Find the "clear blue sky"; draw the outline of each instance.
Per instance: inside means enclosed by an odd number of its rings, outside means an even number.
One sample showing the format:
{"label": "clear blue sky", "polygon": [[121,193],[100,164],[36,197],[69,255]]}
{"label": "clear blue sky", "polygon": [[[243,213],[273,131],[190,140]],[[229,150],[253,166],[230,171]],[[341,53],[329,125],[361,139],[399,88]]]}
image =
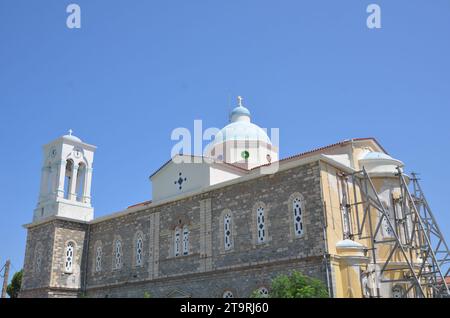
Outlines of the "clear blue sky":
{"label": "clear blue sky", "polygon": [[[37,201],[42,157],[41,146],[72,129],[79,138],[98,147],[94,162],[93,201],[96,216],[102,216],[151,198],[149,175],[169,158],[171,147],[170,132],[177,127],[193,128],[193,119],[202,119],[206,126],[221,127],[227,123],[230,96],[243,95],[256,123],[263,127],[280,127],[280,154],[283,157],[349,138],[375,136],[392,155],[406,162],[406,169],[421,172],[423,186],[448,241],[450,237],[450,218],[448,214],[450,139],[450,0],[345,1],[253,0],[101,1],[97,0],[51,1],[0,0],[0,6],[0,200],[0,263],[11,257],[14,271],[20,269],[23,262],[26,234],[21,225],[30,222]],[[66,5],[77,2],[82,8],[82,29],[73,31],[66,27]],[[369,30],[366,26],[366,6],[371,3],[380,4],[382,11],[382,30]]]}

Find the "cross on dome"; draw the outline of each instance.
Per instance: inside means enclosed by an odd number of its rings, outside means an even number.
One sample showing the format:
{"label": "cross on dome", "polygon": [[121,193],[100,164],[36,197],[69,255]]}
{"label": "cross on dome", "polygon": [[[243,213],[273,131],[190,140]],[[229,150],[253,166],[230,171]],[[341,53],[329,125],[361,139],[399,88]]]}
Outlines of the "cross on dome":
{"label": "cross on dome", "polygon": [[239,96],[237,97],[238,101],[238,105],[239,107],[243,107],[242,100],[243,100],[242,96]]}

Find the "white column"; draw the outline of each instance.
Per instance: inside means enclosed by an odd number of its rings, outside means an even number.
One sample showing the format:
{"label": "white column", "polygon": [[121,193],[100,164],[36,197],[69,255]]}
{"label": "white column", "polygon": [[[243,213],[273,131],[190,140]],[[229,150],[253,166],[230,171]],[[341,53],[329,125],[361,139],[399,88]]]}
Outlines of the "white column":
{"label": "white column", "polygon": [[47,194],[48,196],[48,187],[47,183],[48,183],[49,172],[49,168],[47,167],[43,167],[41,173],[41,180],[40,191],[39,202],[40,202],[44,199]]}
{"label": "white column", "polygon": [[93,168],[87,167],[86,165],[85,170],[85,174],[84,181],[85,183],[83,189],[84,187],[84,192],[82,195],[82,202],[85,203],[90,204],[91,202],[91,186],[92,174]]}
{"label": "white column", "polygon": [[57,164],[52,164],[49,169],[49,177],[50,181],[49,190],[49,195],[53,195],[52,196],[56,193],[57,187]]}
{"label": "white column", "polygon": [[68,199],[71,200],[76,200],[77,195],[76,192],[77,178],[78,170],[79,166],[78,165],[74,163],[73,165],[71,178],[70,181],[70,185]]}
{"label": "white column", "polygon": [[64,187],[65,175],[66,165],[66,161],[61,161],[57,164],[56,169],[57,167],[57,177],[55,178],[57,182],[56,186],[57,190],[57,195],[55,196],[62,198],[64,197]]}

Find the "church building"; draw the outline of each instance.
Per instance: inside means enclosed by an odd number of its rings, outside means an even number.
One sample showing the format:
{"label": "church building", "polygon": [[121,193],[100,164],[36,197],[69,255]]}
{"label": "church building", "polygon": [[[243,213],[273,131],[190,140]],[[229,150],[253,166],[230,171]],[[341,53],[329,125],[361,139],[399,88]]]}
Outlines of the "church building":
{"label": "church building", "polygon": [[240,102],[231,112],[228,124],[216,134],[203,157],[182,154],[175,156],[151,175],[152,191],[151,200],[131,206],[120,212],[96,218],[91,203],[94,153],[96,148],[70,133],[43,146],[43,163],[39,197],[31,223],[25,225],[27,236],[21,297],[169,297],[249,297],[255,290],[263,296],[269,296],[272,278],[296,270],[322,281],[328,289],[330,297],[430,297],[447,285],[436,282],[431,288],[424,264],[439,262],[422,253],[423,244],[412,251],[410,240],[425,239],[420,217],[410,211],[417,204],[404,190],[414,179],[403,173],[404,163],[390,156],[375,138],[354,138],[280,159],[278,149],[264,130],[251,121],[251,112]]}

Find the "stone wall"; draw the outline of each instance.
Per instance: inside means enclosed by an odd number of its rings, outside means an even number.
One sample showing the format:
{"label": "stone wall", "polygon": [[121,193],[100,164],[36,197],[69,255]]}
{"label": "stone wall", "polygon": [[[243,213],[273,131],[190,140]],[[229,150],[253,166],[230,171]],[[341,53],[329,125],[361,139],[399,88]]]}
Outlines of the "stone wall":
{"label": "stone wall", "polygon": [[[273,275],[295,269],[300,269],[313,276],[326,280],[322,257],[325,245],[323,235],[323,206],[321,198],[319,163],[312,163],[285,171],[232,185],[191,197],[97,223],[91,224],[86,295],[98,297],[111,296],[138,297],[147,291],[156,297],[166,297],[175,294],[184,294],[194,297],[218,297],[224,288],[235,289],[240,297],[248,296],[260,283],[268,284]],[[305,233],[300,238],[293,237],[290,198],[292,193],[300,193],[305,200],[303,213]],[[174,229],[186,225],[189,229],[189,255],[174,257]],[[257,203],[264,203],[268,238],[264,244],[256,244],[255,207]],[[232,211],[233,229],[233,250],[225,251],[222,247],[223,241],[222,216],[225,209]],[[138,267],[134,265],[135,235],[138,230],[144,234],[144,265]],[[120,237],[123,244],[123,263],[121,269],[113,269],[113,242],[116,237]],[[102,268],[100,272],[95,271],[95,245],[102,244]]]}
{"label": "stone wall", "polygon": [[[263,286],[268,287],[272,278],[279,274],[296,269],[326,282],[326,273],[323,255],[325,247],[323,233],[324,215],[320,184],[320,167],[316,162],[209,191],[204,193],[91,224],[57,220],[29,228],[26,253],[23,297],[72,297],[78,293],[90,297],[143,297],[146,291],[154,297],[222,297],[223,291],[230,290],[237,297],[247,297],[256,289]],[[303,200],[303,235],[296,237],[293,230],[292,203],[293,194],[300,194]],[[174,256],[174,233],[176,227],[189,229],[189,255]],[[223,211],[232,212],[232,249],[226,251],[223,246]],[[257,244],[256,210],[261,204],[265,210],[266,242]],[[73,272],[69,274],[64,271],[65,249],[68,241],[73,241],[76,247]],[[34,252],[37,242],[45,247],[45,263],[40,274],[34,274]],[[142,265],[136,264],[136,240],[138,232],[142,236],[144,249]],[[122,244],[122,262],[120,268],[114,267],[114,243],[118,239]],[[96,252],[101,246],[101,271],[96,271]]]}
{"label": "stone wall", "polygon": [[[22,285],[21,297],[59,297],[76,296],[80,290],[82,282],[86,256],[84,247],[87,239],[86,235],[88,225],[76,222],[59,220],[52,220],[28,229],[25,260],[24,265],[24,275]],[[73,269],[71,273],[65,273],[65,259],[66,247],[69,240],[75,244],[73,264]],[[40,266],[38,266],[37,255],[41,251],[41,255]]]}
{"label": "stone wall", "polygon": [[324,263],[322,257],[312,257],[307,259],[276,262],[274,264],[258,265],[254,265],[225,270],[217,270],[212,272],[184,275],[176,277],[159,279],[148,281],[137,281],[124,283],[98,288],[91,288],[88,290],[87,297],[111,298],[118,297],[129,297],[142,298],[148,295],[153,298],[174,298],[185,297],[208,298],[222,298],[225,291],[232,291],[234,298],[242,298],[249,297],[253,291],[261,287],[268,287],[272,279],[280,274],[286,274],[293,270],[298,270],[308,275],[319,279],[325,282],[326,278]]}
{"label": "stone wall", "polygon": [[[54,233],[55,231],[53,223],[47,223],[42,225],[28,229],[24,262],[24,269],[21,288],[23,294],[28,289],[40,289],[48,287],[50,283],[53,253],[53,247]],[[41,258],[39,267],[37,263],[38,253],[40,253]]]}

